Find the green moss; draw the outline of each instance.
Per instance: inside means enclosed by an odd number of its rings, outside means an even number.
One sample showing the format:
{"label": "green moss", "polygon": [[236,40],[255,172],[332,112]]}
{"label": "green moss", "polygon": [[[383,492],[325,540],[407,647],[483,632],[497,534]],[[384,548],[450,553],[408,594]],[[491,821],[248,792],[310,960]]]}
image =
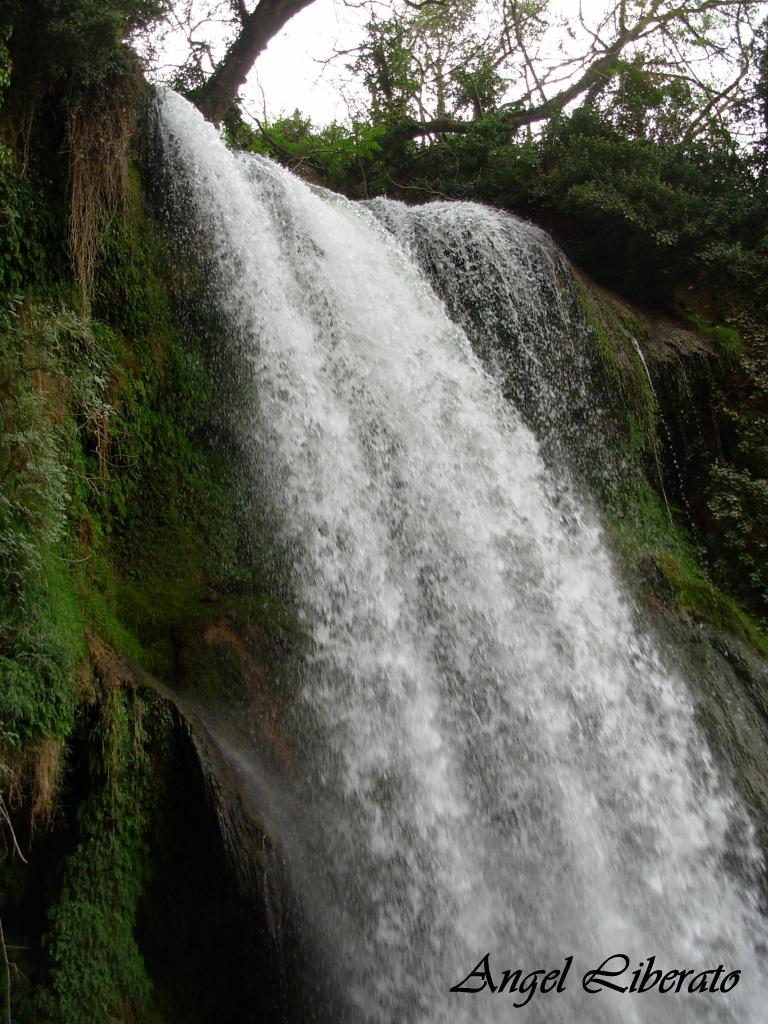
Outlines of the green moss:
{"label": "green moss", "polygon": [[97,746],[89,745],[88,794],[77,810],[78,839],[67,861],[60,892],[51,909],[46,944],[50,965],[46,984],[34,1002],[40,1019],[61,1024],[82,1024],[124,1018],[127,1006],[140,1011],[148,1002],[152,988],[135,936],[137,902],[151,870],[146,835],[158,789],[146,749],[153,745],[153,722],[147,728],[145,703],[139,694],[108,684],[103,690],[91,727],[101,740]]}
{"label": "green moss", "polygon": [[734,327],[721,324],[714,324],[708,322],[696,313],[689,312],[688,316],[696,330],[713,340],[720,355],[727,360],[737,360],[744,354],[744,343],[740,332]]}
{"label": "green moss", "polygon": [[[579,282],[579,297],[607,381],[609,394],[613,394],[612,408],[620,428],[613,455],[618,470],[602,485],[600,496],[609,532],[631,574],[644,586],[661,593],[661,597],[744,639],[761,654],[768,654],[768,639],[748,614],[714,584],[704,566],[703,553],[694,546],[678,512],[669,507],[663,491],[658,432],[660,420],[656,397],[633,341],[648,335],[643,323],[628,315],[620,319],[583,282]],[[710,503],[716,519],[729,526],[734,548],[740,547],[756,581],[764,561],[757,560],[748,545],[764,544],[761,531],[754,528],[753,517],[746,515],[739,500],[726,500],[722,494]],[[652,487],[644,468],[653,465],[660,492]],[[749,492],[753,505],[758,506],[755,487]],[[724,470],[717,472],[732,481],[733,475]],[[721,337],[727,339],[729,329],[723,327]]]}
{"label": "green moss", "polygon": [[69,511],[68,475],[66,463],[68,413],[53,388],[53,380],[66,379],[67,389],[76,390],[58,367],[55,349],[65,330],[61,317],[51,317],[45,339],[38,334],[39,320],[21,308],[5,320],[0,367],[5,412],[0,440],[0,459],[3,469],[3,492],[0,498],[0,657],[0,728],[14,747],[46,735],[65,736],[73,725],[76,699],[74,669],[83,652],[82,626],[67,570],[67,531]]}
{"label": "green moss", "polygon": [[686,530],[673,519],[645,477],[638,473],[623,477],[610,492],[607,525],[612,539],[630,572],[646,590],[679,608],[691,611],[703,620],[744,640],[760,654],[768,655],[768,638],[754,621],[736,602],[713,583],[703,564],[701,553],[693,545]]}
{"label": "green moss", "polygon": [[[612,398],[612,413],[623,427],[629,450],[635,457],[645,452],[656,453],[657,444],[658,412],[656,398],[645,367],[633,339],[641,338],[647,333],[643,325],[630,318],[620,319],[583,281],[577,278],[577,293],[582,313],[589,327],[606,380],[608,393]],[[638,332],[629,329],[627,321],[642,329]]]}
{"label": "green moss", "polygon": [[628,332],[639,341],[646,339],[648,335],[648,329],[646,324],[642,321],[630,315],[626,315],[621,318],[621,323]]}
{"label": "green moss", "polygon": [[768,639],[751,619],[737,604],[734,600],[718,590],[706,576],[700,566],[690,558],[680,557],[668,552],[662,552],[656,561],[665,579],[674,592],[678,605],[695,611],[705,620],[748,642],[759,653],[768,656]]}

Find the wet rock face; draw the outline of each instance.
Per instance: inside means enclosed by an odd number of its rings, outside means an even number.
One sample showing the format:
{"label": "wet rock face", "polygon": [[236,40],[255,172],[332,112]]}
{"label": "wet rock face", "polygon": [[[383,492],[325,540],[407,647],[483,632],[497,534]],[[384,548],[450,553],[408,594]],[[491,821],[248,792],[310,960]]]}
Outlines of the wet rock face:
{"label": "wet rock face", "polygon": [[[150,975],[170,1013],[170,1018],[205,1024],[222,1019],[244,1024],[255,1020],[254,1006],[269,1006],[262,965],[268,961],[270,948],[261,907],[243,902],[232,865],[226,853],[217,812],[211,797],[209,784],[187,724],[177,714],[175,731],[167,761],[167,796],[155,822],[150,839],[154,866],[153,880],[141,900],[138,933]],[[264,1020],[278,1020],[265,1012]]]}
{"label": "wet rock face", "polygon": [[[298,738],[283,717],[285,694],[281,695],[271,643],[262,623],[238,621],[224,609],[226,602],[214,603],[208,620],[191,624],[178,636],[178,671],[172,686],[146,680],[173,705],[178,726],[174,750],[169,760],[168,819],[160,814],[156,854],[163,866],[156,884],[164,922],[160,942],[151,937],[157,912],[150,892],[145,936],[161,979],[170,971],[170,983],[179,987],[179,966],[195,975],[181,986],[178,1018],[207,1024],[226,1019],[236,1024],[302,1024],[337,1020],[327,984],[307,957],[308,924],[286,868],[285,835],[295,827],[287,782],[295,771]],[[185,944],[181,950],[173,942],[178,929]],[[198,990],[211,981],[212,970],[219,973],[202,996]],[[170,892],[166,891],[167,876],[173,875]]]}
{"label": "wet rock face", "polygon": [[750,806],[763,850],[768,850],[768,778],[764,770],[768,759],[768,663],[741,640],[703,620],[692,611],[678,613],[653,600],[649,604],[653,625],[667,641],[666,650],[677,652],[681,664],[686,666],[700,720],[723,771],[732,776]]}
{"label": "wet rock face", "polygon": [[706,485],[709,465],[718,459],[721,447],[717,388],[715,382],[720,374],[713,343],[703,335],[666,320],[652,322],[644,345],[659,406],[661,421],[660,436],[664,483],[671,501],[686,511],[693,522],[687,525],[704,532],[707,528]]}
{"label": "wet rock face", "polygon": [[[653,449],[646,448],[633,470],[643,472],[646,490],[629,488],[617,511],[630,554],[625,560],[628,574],[634,578],[650,628],[658,633],[690,682],[699,718],[724,773],[734,779],[752,810],[763,848],[768,850],[768,789],[764,769],[768,752],[768,666],[761,654],[764,642],[759,630],[729,596],[739,567],[730,564],[731,576],[717,564],[719,540],[708,505],[712,497],[712,467],[727,465],[739,445],[726,404],[746,386],[742,365],[723,351],[716,340],[717,328],[706,334],[668,316],[642,310],[584,278],[583,282],[601,312],[604,340],[626,380],[629,369],[623,335],[630,332],[641,349],[653,388]],[[623,379],[617,392],[607,391],[620,406]],[[633,473],[631,460],[626,460],[626,473]]]}
{"label": "wet rock face", "polygon": [[715,355],[715,349],[712,341],[702,334],[667,319],[651,320],[648,326],[646,357],[654,364],[700,358],[708,358]]}

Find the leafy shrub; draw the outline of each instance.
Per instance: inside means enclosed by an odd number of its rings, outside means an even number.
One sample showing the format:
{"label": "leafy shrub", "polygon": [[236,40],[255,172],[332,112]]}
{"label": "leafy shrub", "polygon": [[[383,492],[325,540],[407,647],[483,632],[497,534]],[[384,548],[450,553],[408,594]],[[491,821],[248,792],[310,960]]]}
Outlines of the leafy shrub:
{"label": "leafy shrub", "polygon": [[755,477],[747,471],[728,467],[715,466],[711,468],[708,506],[719,535],[718,561],[721,568],[734,582],[737,592],[760,609],[764,618],[768,620],[768,480]]}

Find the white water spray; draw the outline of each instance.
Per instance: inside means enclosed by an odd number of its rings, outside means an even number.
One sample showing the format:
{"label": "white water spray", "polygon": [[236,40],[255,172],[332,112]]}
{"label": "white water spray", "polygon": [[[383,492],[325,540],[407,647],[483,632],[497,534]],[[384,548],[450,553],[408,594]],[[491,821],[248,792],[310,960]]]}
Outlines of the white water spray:
{"label": "white water spray", "polygon": [[[761,867],[751,827],[734,794],[722,782],[697,728],[686,684],[665,667],[652,642],[638,634],[595,517],[542,457],[539,444],[416,264],[402,236],[395,239],[372,210],[309,187],[266,160],[229,153],[191,105],[168,92],[159,103],[166,157],[215,280],[216,297],[254,386],[251,414],[240,424],[280,515],[280,546],[288,552],[300,609],[311,642],[295,712],[311,742],[302,779],[289,780],[305,801],[295,828],[306,835],[289,849],[306,899],[325,934],[324,962],[333,963],[347,1021],[392,1024],[507,1021],[524,1012],[531,1024],[681,1024],[689,1022],[757,1023],[764,1019],[765,974],[759,958],[767,934],[748,875]],[[475,220],[480,259],[489,225],[508,248],[510,267],[538,268],[513,286],[534,313],[525,323],[552,323],[545,301],[559,290],[545,271],[553,250],[539,233],[504,215],[463,204],[417,214],[438,236]],[[637,963],[653,954],[664,969],[741,969],[741,983],[729,995],[586,994],[580,974],[620,951]],[[512,1009],[513,995],[449,993],[487,951],[493,968],[554,969],[575,956],[566,992],[535,997],[524,1010]],[[528,372],[547,373],[530,334]],[[743,878],[726,868],[738,844]],[[392,207],[384,221],[410,216]],[[542,375],[539,394],[553,387]]]}

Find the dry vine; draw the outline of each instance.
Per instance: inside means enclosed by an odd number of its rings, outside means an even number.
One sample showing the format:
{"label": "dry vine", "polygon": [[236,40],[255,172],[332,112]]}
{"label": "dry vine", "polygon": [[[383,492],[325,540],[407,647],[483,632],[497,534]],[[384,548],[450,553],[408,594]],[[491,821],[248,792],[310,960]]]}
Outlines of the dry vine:
{"label": "dry vine", "polygon": [[[0,920],[0,948],[2,952],[5,981],[4,1016],[4,1024],[12,1024],[11,1017],[11,969],[12,965],[9,961],[2,922]],[[13,849],[24,864],[28,863],[21,852],[9,814],[2,796],[0,794],[0,823],[5,824],[9,831]]]}
{"label": "dry vine", "polygon": [[67,146],[69,154],[69,243],[72,266],[81,291],[84,313],[89,309],[97,261],[100,254],[104,233],[116,215],[125,206],[128,186],[128,162],[137,123],[136,87],[124,80],[116,87],[103,89],[97,97],[89,96],[77,102],[70,113],[67,129]]}

